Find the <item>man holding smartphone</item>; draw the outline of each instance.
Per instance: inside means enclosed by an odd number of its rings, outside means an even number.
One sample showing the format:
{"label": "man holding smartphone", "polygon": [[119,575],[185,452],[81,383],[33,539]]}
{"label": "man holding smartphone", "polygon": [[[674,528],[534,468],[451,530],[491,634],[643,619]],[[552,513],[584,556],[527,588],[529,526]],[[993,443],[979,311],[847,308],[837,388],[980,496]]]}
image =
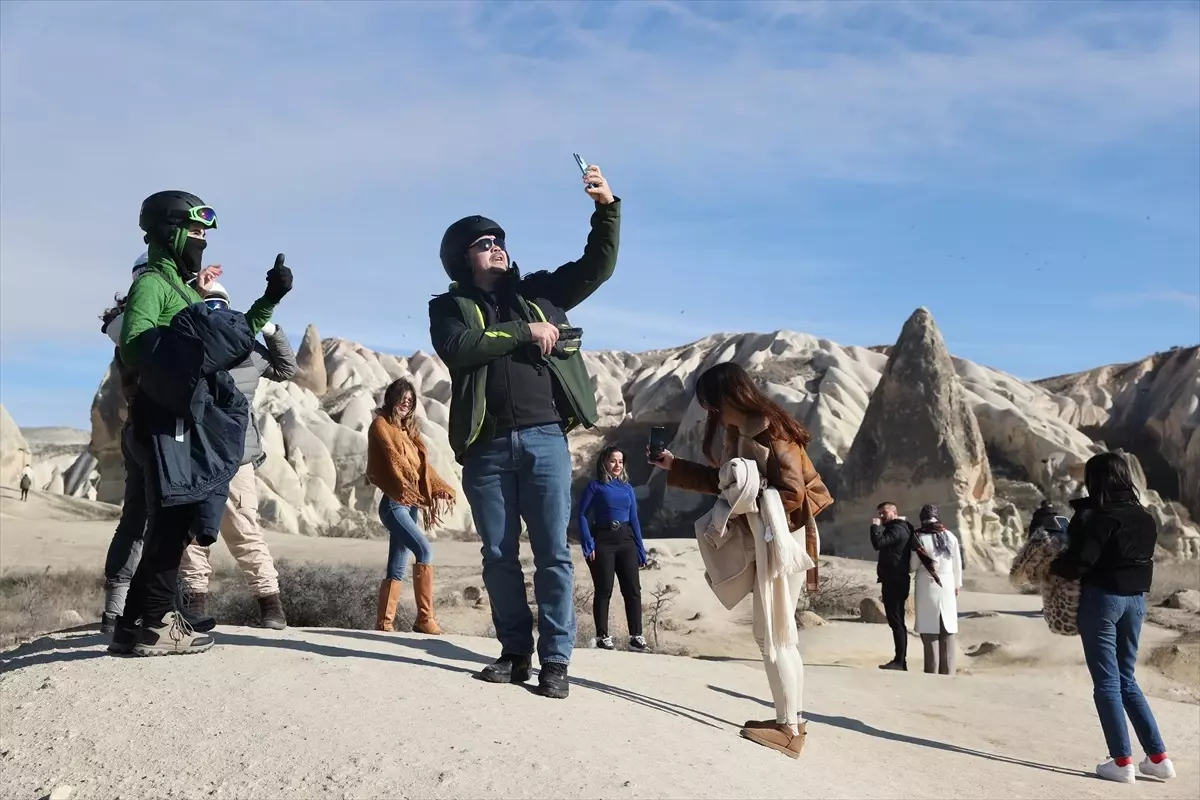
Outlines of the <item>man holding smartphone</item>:
{"label": "man holding smartphone", "polygon": [[457,460],[463,465],[463,485],[482,544],[483,577],[502,654],[477,677],[493,683],[523,683],[530,679],[534,648],[533,623],[518,555],[522,519],[526,525],[535,562],[534,591],[538,612],[539,691],[547,697],[566,698],[569,692],[568,669],[576,635],[572,563],[566,535],[571,508],[571,460],[565,433],[576,426],[594,427],[597,417],[595,394],[577,341],[560,341],[561,332],[572,328],[565,314],[588,298],[614,273],[619,243],[620,205],[597,166],[588,167],[582,178],[585,193],[595,201],[590,233],[581,258],[554,269],[523,276],[509,257],[503,228],[483,216],[468,216],[449,226],[441,242],[440,258],[451,283],[450,290],[429,302],[431,343],[450,371],[453,384],[448,435]]}

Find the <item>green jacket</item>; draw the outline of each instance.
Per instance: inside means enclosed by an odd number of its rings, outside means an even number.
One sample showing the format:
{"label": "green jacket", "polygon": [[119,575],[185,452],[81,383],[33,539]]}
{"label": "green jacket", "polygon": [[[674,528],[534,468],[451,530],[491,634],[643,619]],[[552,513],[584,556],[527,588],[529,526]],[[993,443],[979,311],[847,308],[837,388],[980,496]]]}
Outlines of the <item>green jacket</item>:
{"label": "green jacket", "polygon": [[[473,288],[452,284],[448,292],[433,298],[429,304],[431,342],[436,353],[449,368],[453,385],[449,416],[449,442],[460,464],[468,448],[476,441],[490,436],[485,396],[488,364],[532,343],[529,323],[546,321],[564,327],[571,326],[565,314],[591,296],[614,272],[619,247],[620,199],[608,205],[597,205],[591,219],[591,230],[582,257],[550,271],[539,271],[520,278],[516,290],[523,320],[486,325],[481,300]],[[592,381],[579,350],[547,358],[548,366],[572,407],[562,421],[567,430],[581,424],[593,428],[598,417]]]}
{"label": "green jacket", "polygon": [[[120,359],[129,367],[137,369],[140,357],[138,337],[151,328],[168,326],[177,314],[190,304],[202,302],[202,298],[192,285],[182,280],[174,260],[166,249],[153,243],[149,247],[147,272],[134,282],[130,290],[125,307],[120,338]],[[244,314],[252,332],[255,336],[271,318],[276,306],[261,298]]]}

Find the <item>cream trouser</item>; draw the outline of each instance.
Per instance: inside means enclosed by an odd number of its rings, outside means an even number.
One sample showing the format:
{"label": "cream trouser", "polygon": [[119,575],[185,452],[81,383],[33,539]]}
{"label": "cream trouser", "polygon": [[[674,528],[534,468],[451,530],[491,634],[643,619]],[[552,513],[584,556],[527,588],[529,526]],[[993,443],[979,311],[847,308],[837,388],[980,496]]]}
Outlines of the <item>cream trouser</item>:
{"label": "cream trouser", "polygon": [[[764,644],[765,636],[762,600],[756,580],[753,596],[753,634],[763,656],[764,664],[776,710],[776,722],[789,725],[798,723],[803,715],[804,666],[798,647],[782,649],[776,662],[768,660]],[[787,576],[791,608],[795,610],[805,583],[805,572]]]}
{"label": "cream trouser", "polygon": [[[259,598],[279,593],[278,575],[258,521],[258,504],[254,468],[248,464],[240,467],[230,483],[229,494],[221,526],[221,536],[242,571],[251,594]],[[188,593],[207,593],[212,570],[208,548],[192,544],[186,548],[179,569],[179,580]]]}

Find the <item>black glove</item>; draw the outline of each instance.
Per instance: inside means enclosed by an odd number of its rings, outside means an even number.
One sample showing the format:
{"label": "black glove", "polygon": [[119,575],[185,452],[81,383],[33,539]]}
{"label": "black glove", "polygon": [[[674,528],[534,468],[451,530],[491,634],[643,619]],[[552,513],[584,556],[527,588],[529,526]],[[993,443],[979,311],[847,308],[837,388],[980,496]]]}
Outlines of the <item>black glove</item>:
{"label": "black glove", "polygon": [[281,252],[276,257],[273,267],[267,273],[267,287],[263,297],[270,303],[277,304],[291,291],[293,283],[293,276],[291,270],[284,264],[285,256]]}

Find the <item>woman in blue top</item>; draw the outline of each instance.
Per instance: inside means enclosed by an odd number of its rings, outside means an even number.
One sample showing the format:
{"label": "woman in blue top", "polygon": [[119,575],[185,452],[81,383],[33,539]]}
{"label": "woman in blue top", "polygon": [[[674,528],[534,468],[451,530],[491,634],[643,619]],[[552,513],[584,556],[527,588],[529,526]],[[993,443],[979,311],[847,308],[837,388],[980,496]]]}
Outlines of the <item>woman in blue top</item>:
{"label": "woman in blue top", "polygon": [[625,456],[619,448],[611,446],[601,452],[596,464],[596,478],[587,485],[580,498],[578,509],[578,524],[583,551],[595,584],[594,613],[598,647],[610,650],[615,648],[608,630],[609,604],[616,576],[624,600],[630,638],[630,648],[644,651],[647,645],[642,633],[642,613],[639,568],[648,562],[637,514],[635,494],[625,470]]}

